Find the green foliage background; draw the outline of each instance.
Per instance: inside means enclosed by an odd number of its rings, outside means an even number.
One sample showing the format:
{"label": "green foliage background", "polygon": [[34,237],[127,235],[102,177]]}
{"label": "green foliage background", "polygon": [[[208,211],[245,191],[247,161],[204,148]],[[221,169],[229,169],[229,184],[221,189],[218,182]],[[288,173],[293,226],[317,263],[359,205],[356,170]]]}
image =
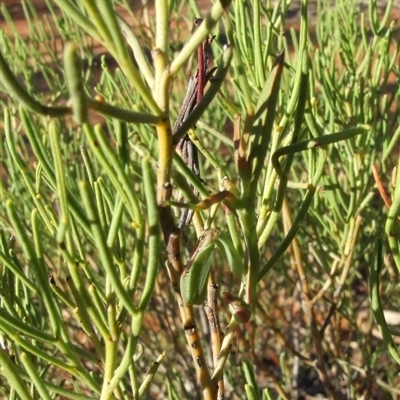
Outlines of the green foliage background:
{"label": "green foliage background", "polygon": [[[214,62],[226,75],[216,75],[211,88],[223,82],[211,104],[198,109],[201,117],[191,135],[201,151],[201,180],[196,179],[176,155],[169,167],[163,164],[162,130],[176,118],[189,76],[195,72],[196,34],[191,35],[193,18],[202,14],[195,2],[157,2],[155,11],[146,5],[134,12],[127,2],[56,1],[60,9],[48,2],[49,14],[42,19],[29,1],[22,3],[30,34],[22,38],[4,4],[1,9],[8,32],[1,30],[1,73],[4,90],[0,97],[4,118],[1,127],[2,154],[0,285],[0,394],[10,399],[63,398],[79,399],[184,398],[217,398],[215,371],[223,371],[226,398],[251,399],[300,398],[320,394],[328,398],[396,398],[400,394],[398,332],[385,323],[389,312],[400,308],[399,212],[400,206],[399,139],[400,135],[399,24],[391,18],[392,1],[382,10],[373,1],[363,10],[352,1],[316,2],[315,31],[302,8],[300,31],[285,29],[290,2],[270,3],[234,1],[229,10],[214,5],[215,25],[203,34],[216,35],[212,45]],[[205,229],[218,228],[230,241],[246,269],[245,277],[235,272],[228,254],[215,250],[212,254],[212,277],[219,287],[217,311],[227,350],[225,358],[214,351],[215,340],[201,306],[193,307],[206,365],[200,369],[186,339],[179,305],[166,268],[171,256],[164,244],[169,228],[159,209],[166,207],[177,221],[181,192],[193,208],[193,191],[187,180],[200,191],[200,199],[212,205],[198,211]],[[232,305],[225,302],[221,293],[229,291],[251,310],[251,322],[240,326],[231,315]],[[181,245],[182,260],[186,264],[196,248],[200,233],[193,225],[185,230]],[[132,29],[114,41],[117,30],[107,7],[124,15]],[[161,203],[160,172],[166,169],[173,185],[172,197]],[[391,203],[389,211],[378,194],[371,167],[376,166]],[[222,204],[208,197],[226,189],[231,195]],[[85,26],[67,8],[73,4],[86,19]],[[169,64],[174,76],[162,75]],[[378,339],[378,326],[384,337]]]}

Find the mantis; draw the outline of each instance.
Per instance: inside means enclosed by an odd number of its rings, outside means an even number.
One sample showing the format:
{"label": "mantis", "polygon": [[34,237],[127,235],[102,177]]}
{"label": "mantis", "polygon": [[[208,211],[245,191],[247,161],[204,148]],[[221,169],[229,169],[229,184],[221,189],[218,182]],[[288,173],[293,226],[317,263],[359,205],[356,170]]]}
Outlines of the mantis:
{"label": "mantis", "polygon": [[[172,131],[174,135],[178,129],[187,118],[195,106],[200,101],[203,96],[205,86],[215,70],[215,68],[208,70],[209,57],[207,50],[209,39],[207,39],[198,47],[198,67],[196,73],[190,77],[183,103]],[[196,176],[200,175],[199,167],[198,152],[196,147],[186,134],[179,142],[176,149],[184,161]],[[194,211],[189,209],[184,209],[181,215],[178,228],[182,230],[185,225],[189,225],[192,219]],[[203,19],[197,18],[194,23],[196,28],[200,25]],[[194,195],[198,196],[198,192],[196,190]]]}

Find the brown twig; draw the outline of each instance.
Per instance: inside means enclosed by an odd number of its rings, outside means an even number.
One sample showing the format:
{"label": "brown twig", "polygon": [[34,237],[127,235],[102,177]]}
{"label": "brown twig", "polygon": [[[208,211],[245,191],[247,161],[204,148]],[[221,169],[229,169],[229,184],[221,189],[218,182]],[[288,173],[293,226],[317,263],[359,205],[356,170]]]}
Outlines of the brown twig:
{"label": "brown twig", "polygon": [[[214,366],[217,364],[221,348],[222,340],[222,334],[219,322],[217,311],[217,297],[216,297],[218,286],[215,282],[212,274],[210,274],[208,282],[207,303],[204,307],[205,312],[209,323],[211,336],[213,359]],[[223,376],[221,376],[218,382],[218,399],[221,400],[224,398],[224,385]]]}
{"label": "brown twig", "polygon": [[378,173],[377,169],[375,165],[372,165],[372,171],[374,179],[381,197],[383,200],[387,208],[390,209],[391,205],[391,202],[386,192]]}
{"label": "brown twig", "polygon": [[207,366],[200,340],[199,334],[194,315],[193,307],[184,304],[179,287],[179,280],[184,270],[184,267],[181,258],[180,244],[181,232],[179,228],[170,235],[167,247],[167,252],[168,258],[167,263],[167,267],[175,293],[180,312],[185,334],[192,356],[198,377],[203,391],[203,395],[205,399],[212,400],[216,398],[216,389],[211,379],[210,373]]}

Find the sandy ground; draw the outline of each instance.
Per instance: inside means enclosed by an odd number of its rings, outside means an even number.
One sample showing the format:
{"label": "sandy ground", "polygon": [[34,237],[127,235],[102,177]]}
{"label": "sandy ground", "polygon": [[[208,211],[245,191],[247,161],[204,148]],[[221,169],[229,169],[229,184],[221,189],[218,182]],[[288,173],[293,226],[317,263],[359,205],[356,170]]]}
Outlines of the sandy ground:
{"label": "sandy ground", "polygon": [[[19,0],[0,0],[2,6],[5,6],[10,14],[19,33],[24,37],[29,36],[29,29],[25,19],[23,8]],[[287,32],[290,28],[299,29],[299,24],[300,0],[292,0],[291,4],[287,13],[285,30],[286,28]],[[317,22],[316,17],[316,8],[317,0],[309,0],[309,15],[310,35],[312,39],[315,35],[315,26]],[[397,20],[397,26],[395,26],[395,34],[400,42],[400,0],[395,0],[392,10],[392,19]],[[30,0],[37,10],[37,14],[41,17],[49,13],[45,0]],[[210,0],[199,0],[198,4],[203,16],[207,13],[211,6]],[[360,5],[360,9],[368,15],[368,0],[353,0]],[[6,24],[2,13],[0,11],[0,27],[7,33],[11,32]],[[379,13],[383,14],[387,0],[377,0]],[[136,0],[127,0],[132,6],[133,10],[138,10],[141,6],[141,2]],[[151,13],[154,9],[153,0],[149,0],[149,9]],[[104,50],[99,46],[95,51],[100,53]],[[335,0],[324,0],[334,5]]]}
{"label": "sandy ground", "polygon": [[[0,0],[2,6],[5,6],[10,14],[19,33],[24,37],[29,36],[29,29],[25,19],[23,8],[19,0]],[[293,0],[289,8],[286,18],[286,24],[285,29],[288,30],[291,28],[298,29],[299,25],[300,0]],[[309,0],[309,15],[310,35],[312,39],[315,35],[316,13],[316,8],[317,0]],[[400,0],[395,0],[392,12],[392,18],[398,21],[395,34],[400,42]],[[30,0],[35,7],[39,16],[44,18],[44,15],[49,13],[45,0]],[[210,0],[199,0],[198,5],[204,16],[211,6]],[[360,4],[360,9],[364,11],[368,16],[368,0],[353,0]],[[0,11],[0,26],[6,33],[10,32],[2,14]],[[127,0],[132,6],[133,10],[138,10],[141,6],[141,2],[137,0]],[[384,6],[388,0],[377,0],[378,6],[378,10],[381,15],[384,11]],[[149,9],[151,13],[154,8],[153,0],[149,0]],[[105,50],[99,46],[94,51],[101,53]],[[334,5],[335,0],[324,0]]]}
{"label": "sandy ground", "polygon": [[[17,27],[18,31],[23,35],[28,34],[28,29],[26,23],[22,6],[20,1],[16,0],[4,0],[0,3],[6,6]],[[299,22],[300,0],[293,0],[288,10],[286,23],[287,28],[298,28]],[[48,9],[45,0],[30,0],[37,10],[37,14],[41,16],[48,13]],[[315,26],[316,21],[315,17],[317,0],[309,0],[310,27]],[[400,1],[395,0],[392,12],[392,18],[398,20],[398,29],[400,29]],[[211,4],[210,0],[199,0],[198,3],[199,7],[204,15],[210,8]],[[361,10],[368,11],[368,0],[353,0],[360,4]],[[382,14],[384,10],[387,0],[377,0],[379,13]],[[0,12],[0,27],[6,31],[8,30],[2,14]],[[128,0],[132,5],[133,10],[140,8],[140,1]],[[153,1],[149,0],[150,7],[148,8],[153,9]],[[335,0],[325,0],[328,2],[335,3]]]}

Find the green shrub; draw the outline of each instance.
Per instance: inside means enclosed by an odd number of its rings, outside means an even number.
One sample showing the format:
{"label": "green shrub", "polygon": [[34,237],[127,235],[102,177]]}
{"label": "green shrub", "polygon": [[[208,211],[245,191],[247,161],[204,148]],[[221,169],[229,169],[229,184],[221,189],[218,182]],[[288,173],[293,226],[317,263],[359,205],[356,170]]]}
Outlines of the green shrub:
{"label": "green shrub", "polygon": [[[193,19],[201,15],[196,3],[156,1],[154,10],[145,3],[134,11],[126,1],[55,0],[41,19],[30,1],[22,3],[30,35],[22,37],[4,5],[0,57],[3,109],[0,256],[0,387],[1,395],[11,399],[65,399],[200,398],[297,399],[320,395],[330,399],[395,398],[399,393],[400,358],[396,331],[386,321],[400,303],[399,277],[400,267],[400,197],[399,142],[400,131],[399,26],[391,20],[392,0],[383,11],[371,0],[366,10],[347,0],[337,1],[334,8],[318,1],[316,19],[308,20],[307,0],[301,2],[299,31],[285,28],[290,2],[278,1],[272,6],[244,1],[219,1],[203,13],[204,21],[191,35]],[[201,73],[194,56],[205,40],[212,49],[215,70],[203,95],[196,96],[196,108],[173,128],[190,75],[201,88]],[[200,172],[174,149],[182,138],[195,144],[200,160]],[[187,210],[195,210],[190,226],[177,223]],[[382,198],[387,186],[386,206],[377,194],[377,184]]]}

